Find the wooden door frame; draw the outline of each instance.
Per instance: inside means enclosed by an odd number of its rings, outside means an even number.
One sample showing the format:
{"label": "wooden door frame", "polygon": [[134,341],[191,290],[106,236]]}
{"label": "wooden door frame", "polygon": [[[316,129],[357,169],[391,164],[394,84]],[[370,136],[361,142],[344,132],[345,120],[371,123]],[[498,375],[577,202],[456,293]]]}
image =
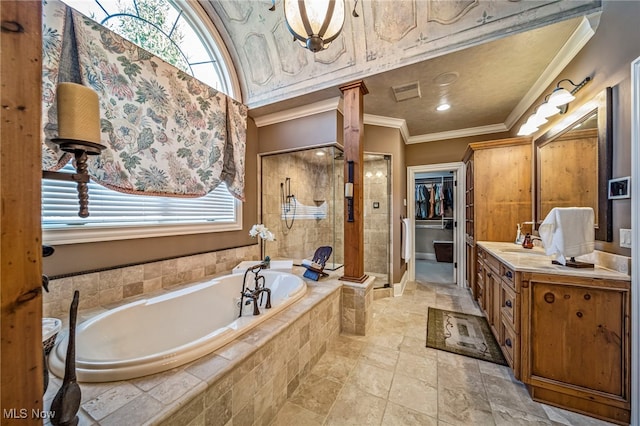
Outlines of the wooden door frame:
{"label": "wooden door frame", "polygon": [[[463,228],[465,222],[464,193],[466,171],[464,162],[453,162],[451,163],[442,163],[429,165],[411,166],[407,167],[407,214],[411,225],[411,229],[415,231],[415,177],[416,173],[455,171],[457,184],[454,193],[454,216],[457,227],[454,228],[454,262],[458,262],[455,271],[456,284],[460,287],[465,287],[465,273],[466,263],[464,262],[465,250],[465,242]],[[411,251],[412,255],[408,264],[408,269],[409,281],[415,281],[415,238],[412,238],[411,244],[412,246]]]}

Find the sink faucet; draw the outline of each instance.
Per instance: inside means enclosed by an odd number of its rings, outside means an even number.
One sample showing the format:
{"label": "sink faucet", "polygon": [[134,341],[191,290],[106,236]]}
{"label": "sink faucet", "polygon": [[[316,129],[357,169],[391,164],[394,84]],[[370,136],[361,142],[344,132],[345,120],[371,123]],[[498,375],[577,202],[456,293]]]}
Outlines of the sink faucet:
{"label": "sink faucet", "polygon": [[544,244],[542,239],[540,237],[531,235],[531,239],[533,243],[535,247],[536,246],[535,241],[540,241],[540,242],[539,246],[543,248],[544,248]]}
{"label": "sink faucet", "polygon": [[[267,266],[262,262],[258,264],[246,269],[243,279],[243,285],[241,293],[240,308],[239,318],[242,316],[242,310],[245,303],[245,298],[247,298],[246,304],[250,304],[252,300],[254,306],[253,315],[259,315],[260,313],[258,307],[262,300],[263,294],[266,293],[267,297],[265,308],[270,310],[271,306],[271,289],[265,287],[265,277],[259,272]],[[250,289],[246,287],[247,276],[250,271],[254,274],[254,288]],[[260,298],[260,303],[257,299]]]}

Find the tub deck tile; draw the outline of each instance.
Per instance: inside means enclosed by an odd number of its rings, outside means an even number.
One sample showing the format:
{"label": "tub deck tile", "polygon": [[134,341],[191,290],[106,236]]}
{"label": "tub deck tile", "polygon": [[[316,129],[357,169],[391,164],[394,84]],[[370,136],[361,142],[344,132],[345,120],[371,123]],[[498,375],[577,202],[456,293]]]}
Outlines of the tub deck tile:
{"label": "tub deck tile", "polygon": [[106,426],[137,425],[143,425],[154,417],[163,408],[162,404],[146,394],[141,394],[116,411],[110,414],[100,421],[100,425]]}
{"label": "tub deck tile", "polygon": [[216,354],[209,354],[187,365],[186,370],[189,373],[201,379],[210,385],[219,379],[226,371],[230,371],[232,363],[231,361]]}
{"label": "tub deck tile", "polygon": [[247,333],[241,336],[238,340],[249,344],[258,347],[262,346],[268,342],[274,335],[287,327],[287,323],[275,318],[270,318]]}
{"label": "tub deck tile", "polygon": [[171,403],[187,393],[192,392],[202,393],[206,389],[207,385],[200,379],[184,371],[181,371],[170,376],[160,384],[149,391],[148,394],[162,403],[166,405]]}
{"label": "tub deck tile", "polygon": [[217,355],[229,360],[238,361],[248,357],[251,352],[255,349],[255,345],[252,345],[246,342],[239,340],[235,340],[213,352]]}
{"label": "tub deck tile", "polygon": [[173,369],[158,373],[137,378],[131,379],[128,382],[134,385],[143,391],[148,392],[152,389],[164,383],[174,375],[179,374],[183,369],[183,367],[178,367]]}
{"label": "tub deck tile", "polygon": [[119,382],[119,384],[100,394],[96,397],[82,404],[82,408],[94,419],[99,421],[128,403],[132,399],[142,394],[143,392],[133,385],[127,382]]}
{"label": "tub deck tile", "polygon": [[160,412],[156,413],[155,418],[148,424],[158,424],[164,426],[185,426],[189,424],[201,414],[204,410],[204,396],[201,394],[190,400],[185,399],[181,399],[178,404],[171,407],[166,408]]}

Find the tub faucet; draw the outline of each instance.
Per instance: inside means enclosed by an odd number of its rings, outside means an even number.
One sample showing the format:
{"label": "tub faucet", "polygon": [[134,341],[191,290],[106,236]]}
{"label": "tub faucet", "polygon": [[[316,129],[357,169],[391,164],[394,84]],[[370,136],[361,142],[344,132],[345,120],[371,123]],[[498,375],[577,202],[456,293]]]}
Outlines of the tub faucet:
{"label": "tub faucet", "polygon": [[[267,294],[267,298],[265,308],[270,309],[271,307],[270,298],[271,294],[271,290],[265,287],[265,277],[259,272],[266,267],[265,262],[260,262],[260,263],[249,268],[245,271],[243,279],[243,285],[241,293],[240,308],[239,318],[242,316],[242,310],[245,303],[244,299],[247,298],[246,305],[253,301],[254,305],[254,310],[253,315],[259,315],[260,313],[258,306],[258,298],[262,299],[262,294],[266,292]],[[246,287],[247,276],[250,271],[254,274],[254,288],[250,289]]]}
{"label": "tub faucet", "polygon": [[271,289],[265,288],[263,287],[258,289],[252,290],[246,290],[243,296],[250,300],[247,302],[253,301],[253,315],[260,315],[260,311],[258,307],[262,300],[258,300],[262,295],[265,291],[267,294],[267,298],[265,308],[270,310],[271,306]]}

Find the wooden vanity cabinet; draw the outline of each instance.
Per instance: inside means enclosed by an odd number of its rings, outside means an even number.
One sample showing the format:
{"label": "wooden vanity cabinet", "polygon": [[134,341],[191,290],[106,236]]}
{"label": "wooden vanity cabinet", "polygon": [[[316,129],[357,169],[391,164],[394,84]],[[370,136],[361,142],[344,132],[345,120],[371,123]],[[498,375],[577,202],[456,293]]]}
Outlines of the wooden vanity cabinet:
{"label": "wooden vanity cabinet", "polygon": [[477,253],[477,270],[482,272],[477,274],[476,278],[479,290],[481,287],[483,297],[477,297],[478,303],[487,318],[491,330],[516,378],[520,379],[520,314],[519,310],[520,298],[520,287],[516,273],[480,247],[476,247]]}
{"label": "wooden vanity cabinet", "polygon": [[[628,424],[630,420],[630,281],[600,272],[584,272],[577,274],[570,270],[565,274],[547,273],[540,267],[533,267],[523,260],[524,266],[501,260],[500,255],[485,246],[497,243],[484,243],[476,246],[476,279],[478,291],[477,300],[505,357],[516,378],[525,384],[534,400],[621,424]],[[536,269],[543,272],[528,272]]]}
{"label": "wooden vanity cabinet", "polygon": [[522,300],[520,317],[522,322],[522,381],[526,383],[533,399],[621,424],[629,424],[630,417],[630,282],[613,280],[535,273],[522,273]]}

